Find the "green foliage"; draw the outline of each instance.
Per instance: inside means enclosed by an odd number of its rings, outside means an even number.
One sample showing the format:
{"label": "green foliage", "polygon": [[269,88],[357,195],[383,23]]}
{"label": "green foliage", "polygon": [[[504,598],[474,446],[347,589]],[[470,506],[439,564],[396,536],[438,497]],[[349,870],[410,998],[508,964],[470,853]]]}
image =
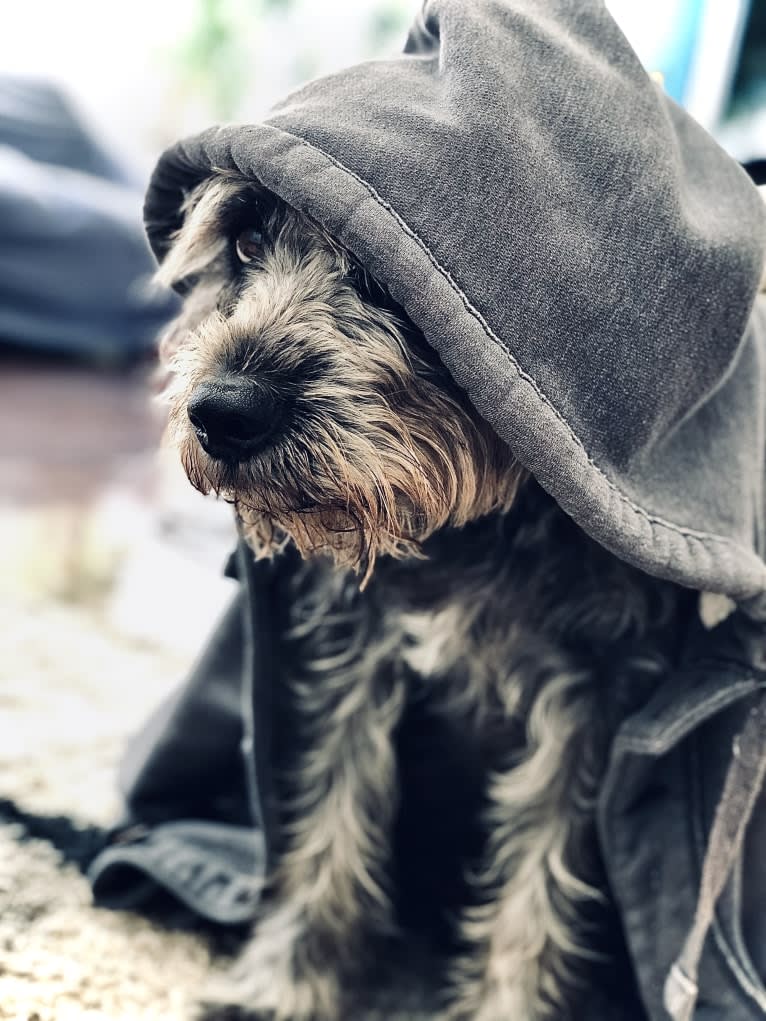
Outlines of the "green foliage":
{"label": "green foliage", "polygon": [[249,63],[252,58],[249,45],[256,36],[264,16],[287,12],[296,0],[195,0],[195,10],[190,31],[178,47],[176,58],[182,85],[188,90],[203,94],[212,105],[214,114],[223,119],[230,118],[236,112],[238,102],[250,76]]}
{"label": "green foliage", "polygon": [[373,12],[370,25],[370,41],[374,50],[378,51],[385,48],[399,37],[403,37],[412,17],[413,5],[401,0],[390,0],[380,4]]}
{"label": "green foliage", "polygon": [[294,6],[295,0],[262,0],[262,6],[267,13],[275,12],[282,13],[286,13]]}
{"label": "green foliage", "polygon": [[226,5],[218,0],[196,0],[196,14],[189,34],[178,48],[177,59],[182,82],[186,87],[209,96],[212,101],[216,114],[224,117],[229,116],[236,95],[242,83],[236,37],[232,32],[230,21],[223,9]]}
{"label": "green foliage", "polygon": [[[241,100],[253,78],[253,62],[257,54],[257,42],[266,22],[284,16],[300,5],[300,0],[193,0],[190,28],[170,58],[177,66],[180,86],[187,95],[204,97],[215,117],[225,121],[236,115]],[[390,47],[397,37],[403,38],[406,26],[413,10],[413,0],[380,0],[372,5],[367,39],[360,39],[360,60],[371,53],[376,54]],[[307,78],[315,72],[319,55],[310,48],[301,47],[295,58],[296,77]],[[346,0],[351,6],[356,0]]]}

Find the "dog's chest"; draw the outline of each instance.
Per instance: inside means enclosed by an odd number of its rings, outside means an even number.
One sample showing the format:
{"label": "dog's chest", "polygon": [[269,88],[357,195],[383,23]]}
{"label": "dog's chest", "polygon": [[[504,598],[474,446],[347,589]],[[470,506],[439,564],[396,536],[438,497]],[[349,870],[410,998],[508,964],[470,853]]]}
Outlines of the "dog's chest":
{"label": "dog's chest", "polygon": [[410,699],[425,701],[436,716],[461,720],[465,738],[491,747],[498,738],[506,747],[512,725],[507,710],[507,700],[504,695],[509,684],[524,684],[519,675],[504,671],[501,665],[514,655],[513,649],[503,650],[500,656],[495,655],[492,639],[476,627],[467,606],[457,603],[435,611],[403,612],[398,619],[399,640],[397,646],[397,656],[406,665]]}
{"label": "dog's chest", "polygon": [[459,607],[451,606],[437,611],[406,612],[400,613],[397,624],[400,634],[399,655],[413,673],[425,679],[443,675],[453,669],[455,662],[465,650],[460,648],[461,614]]}

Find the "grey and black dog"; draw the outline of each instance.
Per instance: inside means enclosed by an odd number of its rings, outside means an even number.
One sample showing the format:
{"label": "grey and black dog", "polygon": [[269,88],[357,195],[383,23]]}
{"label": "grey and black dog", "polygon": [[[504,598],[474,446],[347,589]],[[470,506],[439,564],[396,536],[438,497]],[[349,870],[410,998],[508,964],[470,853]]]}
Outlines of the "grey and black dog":
{"label": "grey and black dog", "polygon": [[[408,844],[399,838],[403,818],[427,817],[451,847],[454,867],[420,877],[452,936],[441,1016],[452,1021],[523,1021],[572,1016],[598,942],[590,926],[601,900],[594,825],[595,798],[610,738],[629,706],[652,690],[673,666],[685,602],[680,589],[627,566],[586,537],[518,465],[511,451],[479,416],[422,336],[379,283],[320,226],[250,181],[221,172],[189,194],[182,226],[161,269],[162,280],[188,291],[183,312],[162,341],[170,374],[170,431],[192,484],[229,500],[255,556],[271,558],[293,543],[303,556],[280,641],[290,664],[294,743],[279,772],[281,847],[262,918],[232,974],[209,997],[206,1016],[311,1021],[356,1018],[365,965],[407,916]],[[420,734],[443,734],[445,740],[407,745],[413,711],[427,721]],[[453,769],[438,749],[458,754],[462,771],[453,801],[443,790]],[[451,817],[441,828],[432,806]]]}

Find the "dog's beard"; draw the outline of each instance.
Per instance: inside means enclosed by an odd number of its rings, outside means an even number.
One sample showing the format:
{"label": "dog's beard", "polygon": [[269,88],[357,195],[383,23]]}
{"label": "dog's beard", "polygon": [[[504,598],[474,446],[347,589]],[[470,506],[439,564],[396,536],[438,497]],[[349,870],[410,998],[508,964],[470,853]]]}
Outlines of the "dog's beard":
{"label": "dog's beard", "polygon": [[[272,556],[291,539],[304,557],[326,553],[340,566],[357,570],[366,582],[379,555],[402,557],[419,555],[422,542],[445,525],[458,526],[494,510],[510,507],[521,474],[506,449],[488,428],[477,426],[447,394],[436,390],[409,405],[408,414],[397,414],[377,397],[361,403],[357,394],[352,406],[361,423],[351,430],[339,427],[337,418],[314,417],[252,458],[239,464],[228,464],[207,456],[189,427],[183,398],[174,403],[169,426],[190,482],[203,493],[213,492],[233,505],[244,537],[258,557]],[[328,394],[334,391],[335,408],[348,400],[348,383],[323,386]]]}
{"label": "dog's beard", "polygon": [[[163,350],[174,377],[169,390],[169,430],[191,483],[202,492],[214,492],[234,505],[242,534],[259,557],[271,556],[291,539],[303,555],[330,554],[339,566],[353,568],[367,580],[379,555],[417,556],[424,540],[445,525],[460,526],[480,516],[511,505],[521,473],[508,448],[473,410],[414,328],[390,308],[379,305],[367,279],[351,284],[350,257],[307,219],[280,205],[263,220],[264,252],[254,268],[239,272],[239,288],[224,314],[215,307],[233,278],[216,231],[216,210],[250,192],[241,185],[217,182],[202,195],[170,256],[171,279],[187,270],[198,282]],[[273,381],[291,400],[291,417],[253,457],[234,463],[208,456],[191,428],[187,408],[195,386],[224,372]],[[215,260],[206,276],[200,250],[212,252]]]}

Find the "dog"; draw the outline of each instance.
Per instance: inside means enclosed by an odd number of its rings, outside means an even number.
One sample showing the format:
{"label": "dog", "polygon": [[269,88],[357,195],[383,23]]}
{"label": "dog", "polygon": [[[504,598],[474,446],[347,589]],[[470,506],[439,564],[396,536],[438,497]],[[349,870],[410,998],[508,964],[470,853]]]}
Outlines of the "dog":
{"label": "dog", "polygon": [[[676,663],[688,592],[626,565],[586,536],[545,493],[468,401],[432,348],[379,281],[317,223],[250,180],[220,171],[187,195],[182,225],[160,270],[160,279],[187,292],[183,309],[160,343],[168,373],[169,432],[193,486],[231,502],[242,534],[257,558],[302,556],[279,602],[287,729],[276,768],[279,848],[262,915],[230,976],[206,997],[201,1016],[297,1021],[333,1021],[360,1017],[366,976],[409,921],[414,893],[428,890],[425,931],[446,935],[439,1016],[447,1021],[532,1021],[577,1017],[593,962],[603,952],[595,929],[607,898],[598,858],[594,807],[609,745],[621,718],[660,684]],[[421,821],[419,839],[405,836],[406,824]]]}

